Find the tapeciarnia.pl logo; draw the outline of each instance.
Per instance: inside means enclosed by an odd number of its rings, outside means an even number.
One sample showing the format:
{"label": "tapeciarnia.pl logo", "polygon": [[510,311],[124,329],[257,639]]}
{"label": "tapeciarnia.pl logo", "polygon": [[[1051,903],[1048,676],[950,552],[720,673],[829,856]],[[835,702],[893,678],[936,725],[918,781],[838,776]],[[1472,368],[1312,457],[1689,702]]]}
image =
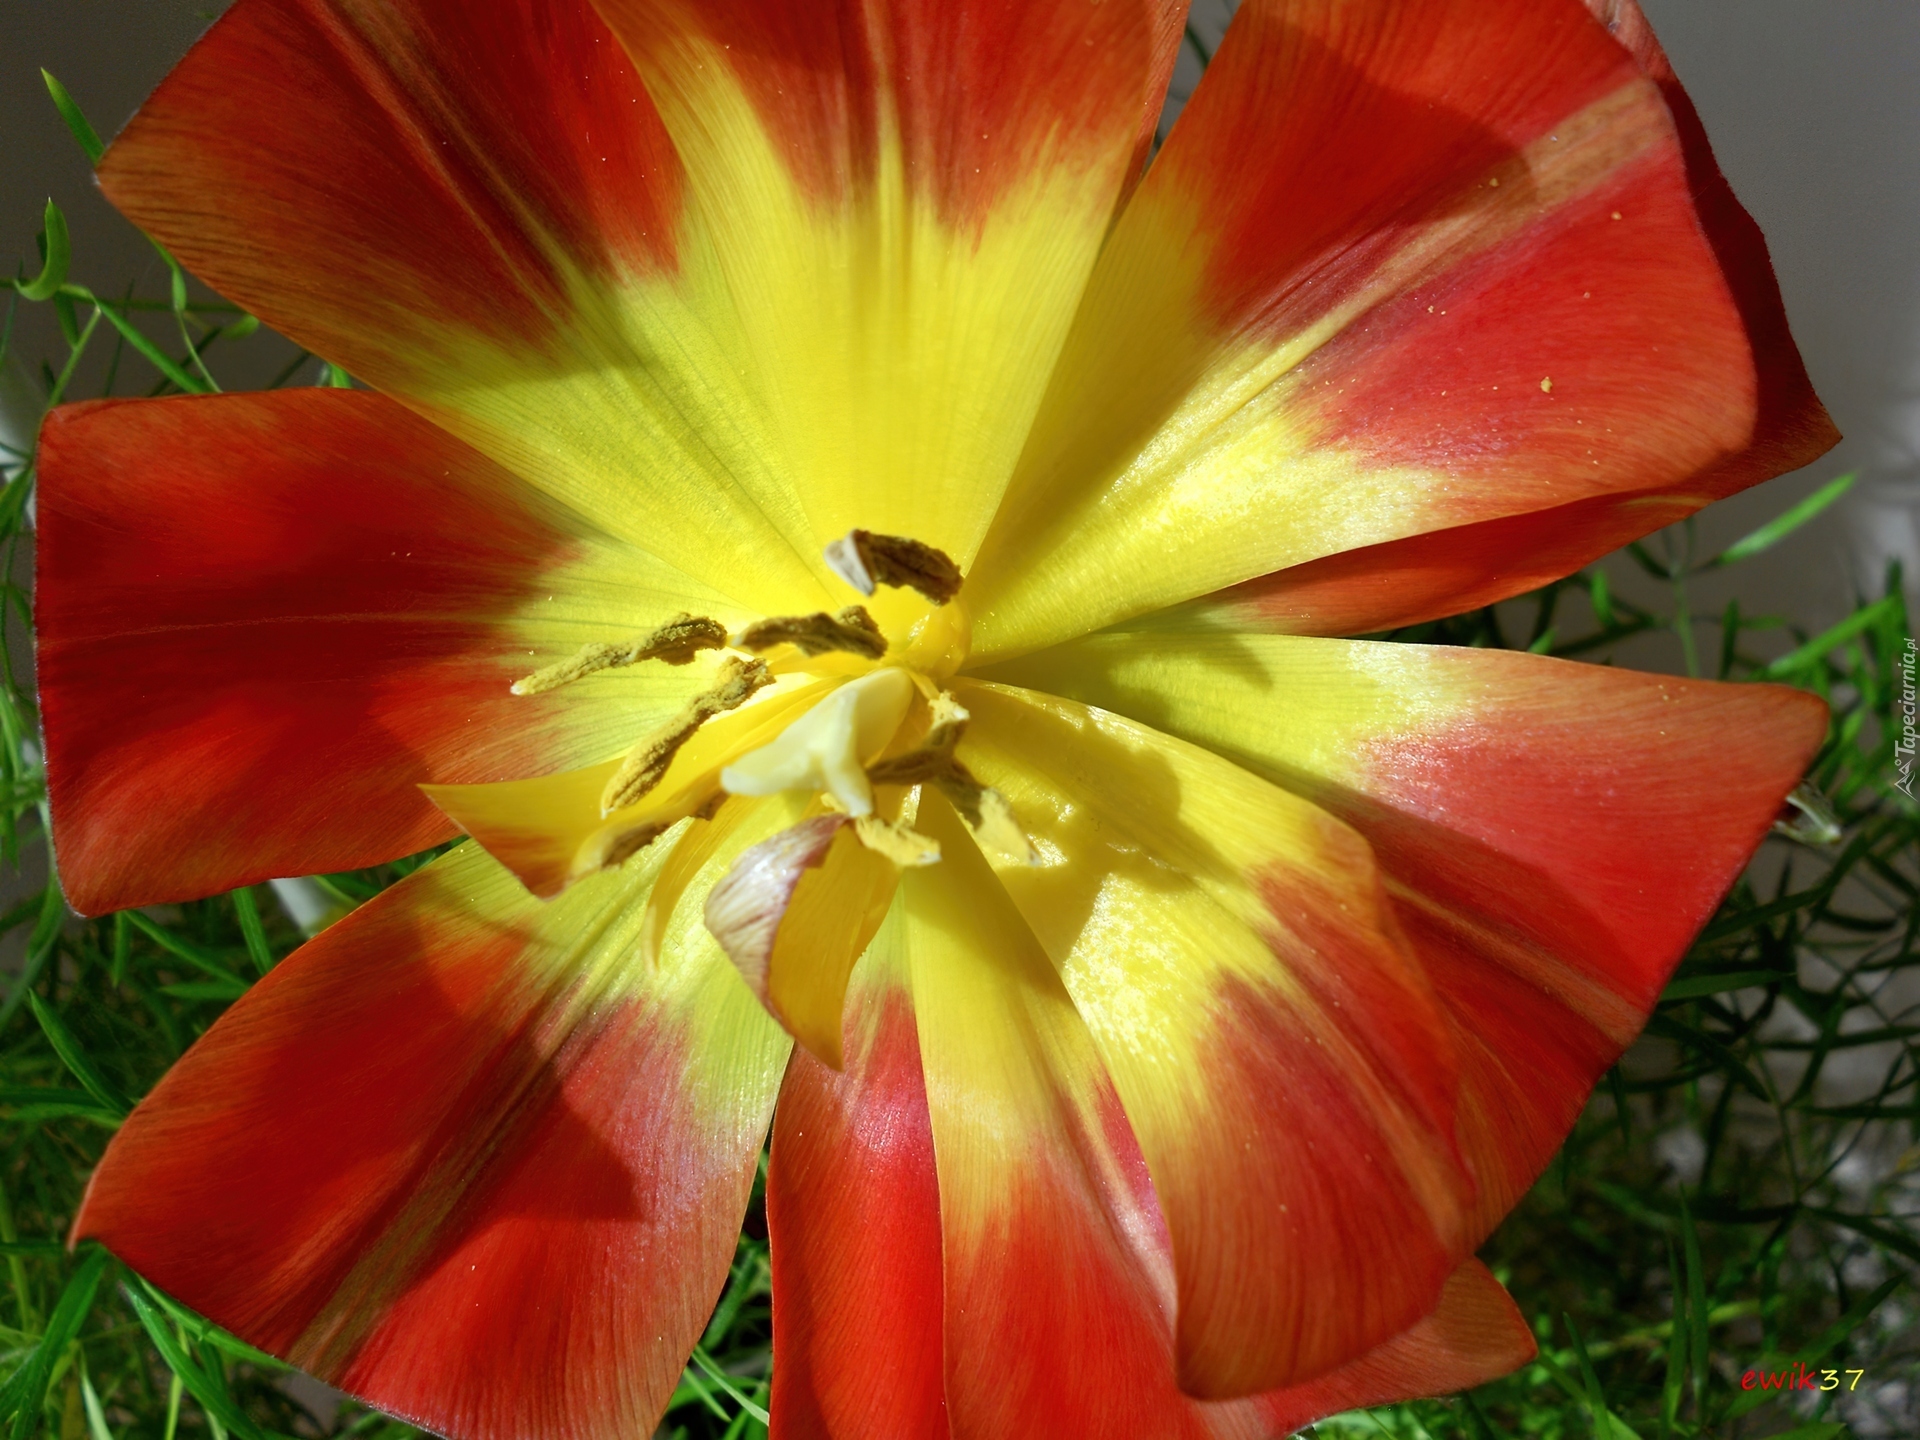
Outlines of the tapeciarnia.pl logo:
{"label": "tapeciarnia.pl logo", "polygon": [[1913,770],[1916,746],[1916,641],[1909,636],[1900,663],[1902,682],[1898,707],[1899,715],[1899,733],[1896,738],[1894,760],[1896,776],[1895,785],[1911,799],[1915,798],[1913,788]]}

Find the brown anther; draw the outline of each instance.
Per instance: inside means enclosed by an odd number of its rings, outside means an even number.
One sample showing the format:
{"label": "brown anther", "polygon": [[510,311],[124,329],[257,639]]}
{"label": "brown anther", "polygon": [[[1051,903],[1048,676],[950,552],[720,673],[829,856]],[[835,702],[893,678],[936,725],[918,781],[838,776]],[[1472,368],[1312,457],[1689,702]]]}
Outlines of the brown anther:
{"label": "brown anther", "polygon": [[963,578],[958,566],[943,551],[907,537],[874,534],[857,528],[827,546],[824,553],[829,568],[863,594],[871,596],[879,585],[913,589],[936,605],[945,605],[959,593]]}
{"label": "brown anther", "polygon": [[[617,867],[673,829],[681,822],[678,817],[646,822],[604,837],[598,844],[581,855],[576,863],[575,879],[600,870]],[[703,804],[691,812],[691,819],[710,821],[730,797],[725,791],[718,791]]]}
{"label": "brown anther", "polygon": [[689,701],[678,716],[632,748],[606,786],[600,799],[603,815],[637,802],[662,781],[676,753],[709,719],[739,707],[756,692],[775,681],[764,661],[728,656],[713,688]]}
{"label": "brown anther", "polygon": [[877,624],[862,606],[849,606],[833,616],[821,611],[810,615],[767,618],[748,626],[732,639],[737,647],[761,653],[782,644],[792,644],[809,658],[833,651],[849,652],[870,659],[878,659],[886,653],[887,642]]}
{"label": "brown anther", "polygon": [[715,620],[683,613],[644,635],[622,643],[591,643],[583,646],[574,656],[536,671],[513,683],[510,691],[517,696],[546,693],[601,670],[632,665],[652,658],[680,666],[691,662],[699,651],[722,648],[728,643],[725,629]]}

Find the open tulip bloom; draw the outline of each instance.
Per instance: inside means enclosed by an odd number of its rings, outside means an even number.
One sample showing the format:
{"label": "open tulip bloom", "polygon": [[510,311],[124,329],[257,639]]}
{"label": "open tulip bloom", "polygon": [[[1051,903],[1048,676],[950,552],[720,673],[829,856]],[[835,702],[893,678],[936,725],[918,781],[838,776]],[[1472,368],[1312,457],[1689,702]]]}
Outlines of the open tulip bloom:
{"label": "open tulip bloom", "polygon": [[1824,733],[1817,699],[1498,652],[1348,640],[1515,595],[1826,448],[1833,434],[1794,353],[1764,251],[1632,0],[1248,0],[1170,139],[1144,164],[1184,18],[1169,0],[238,0],[128,127],[100,167],[106,193],[216,287],[371,386],[72,405],[48,419],[40,453],[39,661],[61,882],[89,914],[377,863],[471,836],[311,941],[238,1001],[141,1104],[110,1144],[74,1227],[225,1327],[378,1405],[461,1440],[642,1436],[655,1424],[725,1280],[767,1128],[777,1437],[1268,1437],[1345,1407],[1458,1390],[1528,1359],[1529,1327],[1473,1252],[1540,1171],[1760,838]]}

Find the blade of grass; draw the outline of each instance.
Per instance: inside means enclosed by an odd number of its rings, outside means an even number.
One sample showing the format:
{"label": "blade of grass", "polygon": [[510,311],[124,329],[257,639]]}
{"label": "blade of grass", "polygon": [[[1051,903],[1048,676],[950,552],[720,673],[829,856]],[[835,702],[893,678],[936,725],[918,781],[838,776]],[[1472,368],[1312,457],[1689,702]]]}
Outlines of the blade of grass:
{"label": "blade of grass", "polygon": [[205,386],[175,362],[133,325],[130,319],[117,311],[111,301],[100,300],[83,287],[68,285],[61,292],[94,305],[119,332],[130,346],[158,370],[167,380],[186,393],[206,393]]}
{"label": "blade of grass", "polygon": [[4,1025],[24,1000],[38,979],[40,970],[53,950],[65,912],[65,906],[57,884],[50,879],[41,897],[41,911],[28,941],[25,959],[4,1003],[0,1003],[0,1026]]}
{"label": "blade of grass", "polygon": [[28,1002],[47,1040],[68,1070],[87,1092],[104,1107],[122,1118],[132,1109],[131,1102],[103,1076],[56,1012],[34,992],[28,992]]}
{"label": "blade of grass", "polygon": [[1717,568],[1739,563],[1770,548],[1830,506],[1850,489],[1858,476],[1849,472],[1829,482],[1774,519],[1735,542],[1701,568]]}
{"label": "blade of grass", "polygon": [[1461,1406],[1467,1421],[1466,1429],[1470,1430],[1471,1440],[1502,1440],[1474,1395],[1470,1392],[1461,1396]]}
{"label": "blade of grass", "polygon": [[97,166],[105,148],[98,135],[64,85],[43,67],[40,72],[51,99],[70,132],[91,163]]}
{"label": "blade of grass", "polygon": [[291,1370],[295,1367],[251,1345],[178,1302],[143,1277],[139,1277],[139,1283],[147,1298],[199,1343],[216,1347],[238,1360],[275,1372]]}
{"label": "blade of grass", "polygon": [[273,967],[273,957],[251,888],[242,887],[231,892],[230,896],[250,956],[258,972],[263,976]]}
{"label": "blade of grass", "polygon": [[1778,679],[1807,668],[1841,645],[1871,629],[1887,617],[1901,613],[1904,607],[1899,596],[1888,596],[1839,622],[1820,635],[1806,642],[1787,655],[1774,660],[1760,672],[1760,678]]}
{"label": "blade of grass", "polygon": [[1687,1291],[1694,1411],[1696,1419],[1703,1419],[1706,1413],[1709,1358],[1708,1308],[1698,1232],[1684,1190],[1678,1195]]}
{"label": "blade of grass", "polygon": [[702,1347],[696,1346],[691,1353],[691,1359],[707,1376],[739,1405],[743,1411],[764,1424],[769,1422],[769,1412],[757,1404],[735,1385],[732,1381],[711,1359]]}
{"label": "blade of grass", "polygon": [[129,923],[167,952],[218,980],[245,988],[245,982],[200,947],[179,936],[137,911],[123,911]]}
{"label": "blade of grass", "polygon": [[83,1365],[80,1375],[80,1384],[90,1440],[116,1440],[106,1421],[104,1409]]}
{"label": "blade of grass", "polygon": [[9,1190],[0,1183],[0,1241],[6,1244],[10,1283],[14,1298],[20,1332],[31,1333],[39,1327],[38,1310],[22,1257],[25,1252],[17,1248],[31,1242],[19,1241]]}
{"label": "blade of grass", "polygon": [[50,197],[46,202],[43,218],[43,236],[44,256],[40,274],[28,282],[14,281],[15,288],[24,299],[41,303],[52,298],[66,281],[71,261],[71,248],[68,230],[63,214]]}
{"label": "blade of grass", "polygon": [[25,1440],[41,1418],[54,1365],[78,1333],[91,1309],[101,1280],[111,1259],[105,1250],[92,1247],[69,1280],[53,1310],[41,1339],[29,1358],[0,1391],[0,1413],[12,1414],[11,1440]]}
{"label": "blade of grass", "polygon": [[1678,1417],[1683,1394],[1686,1371],[1687,1336],[1691,1333],[1687,1321],[1686,1289],[1681,1264],[1670,1233],[1665,1238],[1669,1269],[1672,1315],[1669,1329],[1665,1373],[1663,1377],[1660,1416],[1660,1434],[1663,1440],[1671,1434]]}
{"label": "blade of grass", "polygon": [[189,1355],[158,1308],[149,1303],[135,1287],[128,1285],[121,1290],[152,1343],[177,1380],[196,1400],[210,1419],[215,1419],[243,1440],[269,1440],[270,1433],[258,1426],[233,1403],[223,1382],[216,1383]]}
{"label": "blade of grass", "polygon": [[1777,971],[1743,970],[1718,974],[1698,975],[1673,981],[1661,994],[1660,1002],[1665,1003],[1723,993],[1735,990],[1780,983],[1784,977]]}
{"label": "blade of grass", "polygon": [[130,942],[131,930],[126,911],[113,915],[112,946],[109,971],[110,983],[117,988],[122,984],[130,956]]}

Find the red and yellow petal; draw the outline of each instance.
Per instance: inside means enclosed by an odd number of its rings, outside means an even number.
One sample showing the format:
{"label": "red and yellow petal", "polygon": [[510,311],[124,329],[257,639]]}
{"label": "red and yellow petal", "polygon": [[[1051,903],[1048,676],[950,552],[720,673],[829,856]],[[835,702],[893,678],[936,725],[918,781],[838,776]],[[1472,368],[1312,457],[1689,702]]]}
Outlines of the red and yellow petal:
{"label": "red and yellow petal", "polygon": [[1265,1433],[1287,1436],[1313,1422],[1346,1410],[1399,1403],[1405,1400],[1454,1394],[1507,1374],[1533,1358],[1538,1351],[1531,1330],[1502,1286],[1480,1262],[1469,1258],[1449,1278],[1434,1312],[1375,1350],[1322,1377],[1293,1388],[1256,1397],[1249,1403],[1262,1420]]}
{"label": "red and yellow petal", "polygon": [[738,344],[756,376],[765,434],[822,544],[856,527],[914,536],[969,564],[1014,464],[1121,192],[1137,173],[1179,42],[1180,0],[878,0],[722,0],[596,0],[656,99],[686,169],[689,212],[740,315]]}
{"label": "red and yellow petal", "polygon": [[[1695,209],[1688,151],[1657,86],[1576,0],[1445,0],[1417,6],[1249,0],[1107,246],[976,574],[975,656],[1010,655],[1323,557],[1604,497],[1676,497],[1685,510],[1815,453],[1832,437],[1809,394],[1797,394],[1792,440],[1752,460],[1760,406],[1784,401],[1759,379],[1788,339],[1748,320],[1741,294],[1766,276],[1727,272]],[[1583,523],[1617,527],[1622,512],[1605,505]]]}
{"label": "red and yellow petal", "polygon": [[661,1413],[726,1276],[788,1043],[711,946],[671,950],[653,967],[636,963],[642,904],[657,864],[599,878],[544,906],[475,848],[467,846],[402,882],[291,957],[234,1006],[145,1099],[110,1144],[74,1226],[219,1324],[373,1403],[437,1432],[490,1440],[647,1434]]}
{"label": "red and yellow petal", "polygon": [[1401,930],[1449,1016],[1462,1082],[1459,1138],[1479,1182],[1474,1241],[1504,1214],[1555,1150],[1593,1083],[1638,1032],[1687,944],[1744,865],[1823,738],[1825,710],[1817,698],[1782,687],[1695,682],[1503,652],[1243,634],[1177,618],[1081,640],[994,671],[1003,680],[1043,682],[1085,703],[1140,716],[1315,801],[1366,838]]}
{"label": "red and yellow petal", "polygon": [[1717,498],[1802,465],[1831,448],[1839,436],[1813,390],[1792,337],[1765,241],[1756,223],[1737,200],[1715,160],[1703,124],[1635,0],[1586,0],[1588,7],[1658,87],[1669,108],[1685,159],[1689,185],[1700,221],[1752,341],[1757,374],[1758,414],[1747,447],[1727,458],[1699,483]]}
{"label": "red and yellow petal", "polygon": [[685,177],[653,104],[620,46],[586,0],[238,0],[184,59],[110,147],[99,170],[106,195],[207,281],[303,344],[423,413],[606,529],[671,560],[756,613],[787,613],[819,601],[793,498],[772,471],[736,382],[737,364],[690,289]]}
{"label": "red and yellow petal", "polygon": [[899,943],[883,936],[855,975],[849,997],[847,1069],[838,1075],[804,1050],[794,1049],[776,1111],[766,1199],[773,1273],[773,1326],[777,1352],[771,1406],[773,1432],[786,1440],[949,1440],[943,1369],[943,1283],[939,1200],[921,1057]]}
{"label": "red and yellow petal", "polygon": [[1179,608],[1187,620],[1210,620],[1226,629],[1308,635],[1340,636],[1384,631],[1492,604],[1568,575],[1594,559],[1691,514],[1716,496],[1699,489],[1597,496],[1546,509],[1473,523],[1335,553],[1219,592]]}
{"label": "red and yellow petal", "polygon": [[1476,1186],[1453,1141],[1459,1067],[1441,1003],[1402,939],[1364,840],[1328,814],[1207,752],[1121,719],[1029,691],[966,683],[956,691],[974,718],[959,754],[970,770],[1004,795],[1042,858],[1038,866],[1000,865],[1000,878],[1070,993],[1132,1125],[1165,1215],[1173,1259],[1180,1383],[1197,1396],[1236,1396],[1309,1380],[1384,1342],[1428,1312],[1467,1249]]}
{"label": "red and yellow petal", "polygon": [[1174,1],[845,5],[603,3],[633,62],[585,0],[239,0],[137,116],[101,166],[106,192],[211,282],[291,335],[426,414],[546,491],[764,614],[818,609],[838,590],[818,553],[853,526],[916,536],[966,560],[985,531],[1159,99],[1179,34]]}
{"label": "red and yellow petal", "polygon": [[1764,239],[1718,169],[1699,118],[1634,0],[1587,0],[1591,9],[1661,90],[1679,139],[1695,210],[1749,336],[1756,372],[1756,416],[1746,444],[1685,481],[1658,491],[1603,495],[1546,510],[1485,521],[1348,551],[1298,565],[1213,596],[1203,604],[1235,628],[1262,628],[1302,634],[1357,634],[1408,625],[1496,602],[1559,578],[1626,543],[1759,481],[1807,464],[1835,444],[1837,432],[1814,393],[1792,338]]}
{"label": "red and yellow petal", "polygon": [[1171,1275],[1148,1273],[1126,1238],[1152,1249],[1156,1223],[1146,1174],[1092,1040],[1047,957],[961,826],[940,801],[922,805],[920,825],[943,843],[942,864],[904,877],[902,938],[909,961],[939,1184],[943,1252],[946,1403],[954,1440],[1115,1433],[1151,1437],[1202,1434],[1175,1382],[1168,1309]]}
{"label": "red and yellow petal", "polygon": [[1265,1440],[1338,1409],[1448,1392],[1507,1372],[1532,1354],[1531,1336],[1502,1289],[1472,1260],[1446,1281],[1431,1312],[1366,1355],[1294,1389],[1221,1402],[1196,1401],[1176,1384],[1174,1329],[1175,1279],[1168,1232],[1141,1154],[1092,1036],[1047,956],[957,821],[935,802],[922,809],[922,821],[946,848],[942,865],[908,874],[891,943],[908,964],[938,1179],[944,1282],[946,1415],[954,1439],[1124,1434],[1150,1440]]}
{"label": "red and yellow petal", "polygon": [[626,639],[682,609],[712,612],[720,598],[664,564],[600,532],[400,406],[369,393],[311,390],[65,407],[47,419],[40,446],[36,616],[55,843],[68,899],[84,913],[200,896],[272,876],[341,870],[384,861],[445,839],[453,829],[415,787],[421,780],[478,781],[563,767],[616,751],[678,705],[692,684],[687,671],[658,666],[603,673],[553,696],[513,697],[512,680],[590,641]]}

